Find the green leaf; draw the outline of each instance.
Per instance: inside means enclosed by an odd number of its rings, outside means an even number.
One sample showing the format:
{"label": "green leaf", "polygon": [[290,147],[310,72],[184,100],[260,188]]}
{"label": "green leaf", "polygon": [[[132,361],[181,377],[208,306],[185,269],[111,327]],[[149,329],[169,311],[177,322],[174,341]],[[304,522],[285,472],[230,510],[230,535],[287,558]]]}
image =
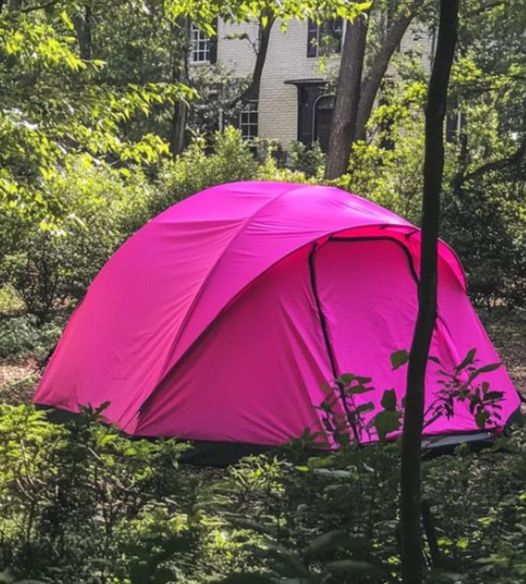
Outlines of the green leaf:
{"label": "green leaf", "polygon": [[400,429],[400,423],[401,415],[399,412],[385,410],[378,413],[371,422],[371,424],[376,430],[381,441],[383,441],[389,433],[396,431]]}
{"label": "green leaf", "polygon": [[476,378],[485,373],[488,373],[494,371],[500,367],[502,363],[492,363],[494,364],[489,364],[477,369],[471,373],[469,377],[468,382],[469,383],[473,382]]}
{"label": "green leaf", "polygon": [[353,380],[354,379],[354,375],[349,373],[344,373],[337,378],[336,381],[341,384],[346,385],[350,384]]}
{"label": "green leaf", "polygon": [[356,407],[354,411],[358,415],[362,415],[360,414],[366,413],[375,409],[374,404],[371,402],[366,402],[368,403],[361,404]]}
{"label": "green leaf", "polygon": [[504,393],[499,391],[488,391],[484,396],[484,400],[499,400],[503,398]]}
{"label": "green leaf", "polygon": [[402,366],[406,364],[409,360],[409,353],[406,349],[402,349],[391,354],[390,359],[391,357],[391,363],[393,370],[397,369]]}
{"label": "green leaf", "polygon": [[474,372],[478,374],[478,375],[494,371],[501,367],[502,363],[492,363],[479,368]]}
{"label": "green leaf", "polygon": [[397,401],[397,397],[394,389],[388,389],[390,390],[385,390],[381,400],[381,404],[384,409],[390,411],[396,411]]}
{"label": "green leaf", "polygon": [[478,412],[475,416],[475,421],[477,425],[480,429],[485,429],[485,425],[488,420],[490,416],[488,412],[484,411],[480,411],[482,412]]}
{"label": "green leaf", "polygon": [[364,384],[370,383],[372,380],[372,378],[370,377],[358,376],[355,378],[357,382],[363,385]]}
{"label": "green leaf", "polygon": [[367,392],[372,391],[373,388],[371,386],[367,386],[360,384],[346,388],[345,393],[349,395],[353,395],[362,394]]}
{"label": "green leaf", "polygon": [[331,454],[332,455],[320,456],[314,456],[309,458],[307,462],[309,469],[322,468],[328,468],[332,467],[336,464],[338,460],[336,456]]}
{"label": "green leaf", "polygon": [[476,354],[476,348],[471,348],[468,352],[465,357],[460,364],[456,367],[456,371],[460,371],[464,369],[469,365],[472,364],[475,358]]}

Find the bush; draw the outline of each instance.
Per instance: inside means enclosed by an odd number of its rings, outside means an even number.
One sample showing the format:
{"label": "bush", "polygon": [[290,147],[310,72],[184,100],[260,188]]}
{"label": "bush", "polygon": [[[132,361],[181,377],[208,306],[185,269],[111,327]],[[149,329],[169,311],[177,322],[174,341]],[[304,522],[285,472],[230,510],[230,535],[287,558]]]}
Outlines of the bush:
{"label": "bush", "polygon": [[11,358],[26,353],[33,353],[39,358],[43,358],[53,348],[59,337],[62,329],[63,322],[60,318],[40,326],[37,317],[31,314],[27,314],[22,316],[8,317],[0,317],[0,358]]}
{"label": "bush", "polygon": [[513,193],[518,190],[497,177],[493,180],[470,181],[459,194],[452,192],[444,199],[443,224],[444,238],[450,243],[459,255],[467,272],[470,294],[477,304],[487,308],[491,308],[503,303],[512,306],[524,306],[526,302],[526,221],[524,202]]}
{"label": "bush", "polygon": [[18,296],[16,292],[12,286],[7,285],[0,287],[0,314],[14,314],[23,310],[24,304]]}
{"label": "bush", "polygon": [[[49,321],[57,309],[71,310],[82,297],[93,278],[117,247],[152,216],[178,201],[210,186],[237,180],[285,180],[305,183],[306,177],[302,172],[279,168],[272,155],[271,148],[267,149],[262,163],[258,163],[249,146],[237,130],[228,127],[223,133],[216,132],[210,147],[202,136],[196,136],[187,150],[174,160],[165,161],[160,169],[154,187],[138,169],[134,174],[128,170],[117,171],[93,166],[91,162],[81,157],[71,158],[64,172],[51,174],[48,178],[46,187],[61,204],[60,219],[48,224],[44,216],[39,225],[22,216],[18,218],[10,217],[8,230],[13,236],[0,243],[0,284],[7,284],[23,302],[28,312],[37,317],[39,325]],[[23,330],[20,341],[6,339],[4,344],[14,346],[6,352],[15,353],[32,344]]]}
{"label": "bush", "polygon": [[[114,429],[100,424],[101,411],[88,410],[61,426],[50,423],[42,412],[30,406],[4,406],[0,407],[0,571],[10,566],[14,577],[37,578],[45,582],[91,584],[106,582],[117,584],[240,582],[276,583],[293,579],[309,584],[358,583],[383,584],[400,582],[397,533],[397,507],[399,476],[399,449],[396,443],[360,448],[351,444],[337,452],[313,455],[308,441],[298,441],[268,454],[250,457],[223,471],[179,466],[178,460],[186,446],[174,440],[129,440]],[[501,438],[493,448],[475,454],[461,446],[455,456],[442,456],[423,461],[423,489],[433,514],[434,529],[445,574],[435,581],[450,581],[465,584],[519,584],[524,578],[524,539],[521,525],[526,517],[524,485],[526,480],[526,433],[519,429],[512,438]]]}
{"label": "bush", "polygon": [[135,174],[112,171],[105,167],[97,168],[82,158],[71,159],[65,173],[50,176],[47,187],[61,203],[61,218],[58,223],[46,224],[44,218],[40,224],[27,224],[21,221],[15,230],[17,242],[4,254],[0,267],[0,281],[9,283],[24,302],[28,311],[37,317],[41,323],[50,319],[54,309],[79,301],[93,277],[118,245],[148,219],[148,202],[151,195],[151,188],[138,170]]}
{"label": "bush", "polygon": [[[29,406],[13,406],[1,405],[0,410],[0,486],[0,532],[2,536],[2,560],[5,567],[10,565],[17,576],[42,578],[55,583],[86,582],[106,582],[123,561],[122,541],[117,535],[124,523],[132,527],[134,517],[141,517],[149,503],[162,501],[177,492],[180,513],[184,513],[185,486],[179,475],[177,460],[185,446],[172,440],[153,442],[142,440],[131,441],[121,436],[112,428],[99,424],[100,411],[88,411],[63,425],[54,425],[46,420],[44,413]],[[175,504],[166,502],[172,514]],[[132,540],[138,536],[127,532],[128,539]],[[182,514],[181,523],[186,524],[187,517]]]}
{"label": "bush", "polygon": [[309,177],[315,177],[319,180],[323,180],[326,161],[326,156],[321,149],[319,142],[315,142],[312,146],[307,146],[300,142],[294,142],[289,145],[288,153],[289,157],[288,167],[292,170],[300,171]]}

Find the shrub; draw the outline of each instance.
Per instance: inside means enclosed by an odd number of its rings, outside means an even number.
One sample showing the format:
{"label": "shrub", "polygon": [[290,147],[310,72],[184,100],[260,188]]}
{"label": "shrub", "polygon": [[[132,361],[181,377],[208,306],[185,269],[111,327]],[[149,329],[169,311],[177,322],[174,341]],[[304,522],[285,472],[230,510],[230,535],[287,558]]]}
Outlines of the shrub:
{"label": "shrub", "polygon": [[20,312],[24,307],[23,303],[12,286],[7,285],[0,287],[0,314],[10,314]]}
{"label": "shrub", "polygon": [[92,278],[119,244],[148,218],[148,201],[152,191],[139,171],[134,174],[112,171],[105,167],[97,168],[83,158],[72,159],[65,172],[49,176],[47,187],[61,203],[61,220],[47,225],[44,220],[39,224],[20,224],[17,233],[17,244],[6,252],[0,265],[0,281],[7,282],[15,289],[30,313],[37,316],[40,323],[50,319],[54,309],[78,301],[84,293]]}
{"label": "shrub", "polygon": [[[87,410],[64,425],[51,424],[42,412],[30,406],[4,406],[0,407],[0,571],[10,566],[14,577],[30,577],[57,584],[111,582],[115,584],[237,582],[283,582],[288,578],[311,584],[323,582],[383,584],[400,582],[397,534],[397,505],[399,478],[399,450],[397,442],[361,448],[351,444],[337,452],[313,455],[309,442],[302,440],[264,455],[249,457],[224,471],[179,466],[178,458],[186,446],[173,440],[152,441],[127,439],[113,428],[99,424],[102,411]],[[526,435],[523,430],[478,454],[462,446],[455,455],[423,460],[423,489],[433,514],[434,529],[445,574],[436,581],[451,581],[466,584],[518,584],[524,577],[524,544]]]}
{"label": "shrub", "polygon": [[116,535],[124,522],[130,526],[151,501],[161,501],[175,492],[182,511],[186,490],[179,476],[177,460],[185,446],[172,440],[154,442],[143,440],[131,441],[121,436],[114,428],[101,425],[99,419],[102,408],[96,411],[89,410],[63,425],[53,424],[46,419],[44,413],[29,406],[14,406],[0,405],[0,532],[2,536],[2,563],[13,568],[15,575],[43,578],[56,583],[83,582],[106,582],[123,556]]}
{"label": "shrub", "polygon": [[0,318],[0,357],[5,358],[15,357],[24,353],[34,353],[37,357],[42,358],[51,350],[57,341],[60,335],[63,321],[59,318],[40,326],[37,317],[31,314],[27,314],[22,316],[8,317],[4,317]]}
{"label": "shrub", "polygon": [[459,255],[467,272],[470,294],[477,304],[490,308],[502,304],[524,306],[526,302],[526,217],[524,203],[512,184],[508,184],[499,177],[493,177],[493,182],[489,179],[469,182],[460,193],[450,192],[444,200],[443,237],[451,244]]}
{"label": "shrub", "polygon": [[307,146],[300,142],[294,142],[290,144],[288,152],[289,158],[288,166],[292,170],[299,171],[310,177],[316,177],[322,181],[326,162],[326,156],[321,149],[319,142],[315,142],[312,146]]}

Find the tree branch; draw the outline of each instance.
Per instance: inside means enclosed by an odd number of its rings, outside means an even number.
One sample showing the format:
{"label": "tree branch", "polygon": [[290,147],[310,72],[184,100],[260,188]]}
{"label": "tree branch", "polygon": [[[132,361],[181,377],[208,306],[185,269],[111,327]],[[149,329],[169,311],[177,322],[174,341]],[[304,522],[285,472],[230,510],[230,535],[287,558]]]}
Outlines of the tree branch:
{"label": "tree branch", "polygon": [[369,118],[382,80],[387,70],[389,63],[394,52],[401,41],[409,25],[413,19],[424,0],[414,0],[411,4],[404,9],[392,25],[389,30],[383,43],[374,58],[371,66],[362,85],[356,125],[356,140],[361,140],[365,139],[365,127]]}
{"label": "tree branch", "polygon": [[275,16],[269,8],[263,8],[259,18],[259,45],[256,54],[256,59],[250,83],[246,89],[229,104],[229,108],[232,108],[240,102],[247,102],[251,100],[258,100],[260,91],[261,79],[267,55],[270,37],[273,25],[275,21]]}
{"label": "tree branch", "polygon": [[355,18],[352,23],[348,23],[341,55],[340,68],[337,85],[335,105],[331,124],[327,162],[325,174],[327,179],[336,179],[347,171],[352,145],[355,140],[358,108],[360,99],[363,66],[365,55],[368,27],[369,15],[367,10]]}
{"label": "tree branch", "polygon": [[476,178],[493,171],[503,170],[504,169],[511,166],[517,165],[526,157],[526,135],[525,135],[516,151],[508,157],[486,163],[475,170],[463,176],[462,182]]}
{"label": "tree branch", "polygon": [[440,196],[442,184],[444,161],[444,119],[446,111],[448,86],[457,37],[459,0],[440,0],[440,17],[437,47],[429,84],[426,109],[424,175],[422,210],[420,277],[418,288],[418,313],[410,351],[405,402],[405,411],[402,438],[400,494],[400,521],[402,577],[403,584],[422,584],[424,573],[421,525],[421,445],[424,420],[424,400],[426,369],[437,313],[438,243],[440,220]]}

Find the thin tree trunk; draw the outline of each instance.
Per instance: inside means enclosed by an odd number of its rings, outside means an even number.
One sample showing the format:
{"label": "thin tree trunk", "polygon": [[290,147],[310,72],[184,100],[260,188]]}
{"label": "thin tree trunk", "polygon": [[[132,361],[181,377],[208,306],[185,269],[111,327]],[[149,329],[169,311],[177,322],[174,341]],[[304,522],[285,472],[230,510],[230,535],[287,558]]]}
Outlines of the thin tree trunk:
{"label": "thin tree trunk", "polygon": [[371,114],[376,97],[392,56],[396,49],[399,45],[407,29],[424,0],[415,0],[411,5],[406,8],[402,8],[402,12],[391,26],[379,50],[375,56],[371,66],[362,85],[357,116],[355,135],[355,140],[365,140],[366,136],[366,132],[365,128]]}
{"label": "thin tree trunk", "polygon": [[92,57],[92,12],[91,3],[87,3],[84,8],[83,15],[75,15],[72,19],[76,30],[80,56],[84,60],[90,60]]}
{"label": "thin tree trunk", "polygon": [[357,115],[360,97],[360,92],[368,26],[368,13],[364,13],[348,24],[342,52],[336,95],[336,101],[331,126],[326,171],[326,178],[331,179],[337,178],[346,172],[352,144],[355,138]]}
{"label": "thin tree trunk", "polygon": [[188,106],[184,101],[180,100],[174,104],[171,122],[171,128],[169,144],[170,153],[175,156],[182,153],[184,149],[185,141],[186,119],[187,121]]}
{"label": "thin tree trunk", "polygon": [[[172,68],[172,83],[188,83],[189,78],[188,71],[189,35],[189,21],[185,18],[178,23],[172,26],[173,61]],[[185,136],[186,124],[188,113],[188,106],[185,101],[179,100],[173,106],[173,110],[170,124],[169,139],[169,145],[170,153],[175,156],[183,152],[185,144]],[[182,34],[182,43],[179,42],[178,35]]]}
{"label": "thin tree trunk", "polygon": [[426,369],[431,341],[436,319],[437,291],[437,259],[440,216],[440,198],[444,161],[443,129],[449,79],[457,37],[459,0],[440,0],[440,18],[437,47],[429,84],[426,111],[424,175],[422,214],[421,251],[419,293],[419,310],[409,357],[404,423],[402,441],[401,470],[400,522],[402,575],[404,584],[423,584],[423,557],[420,516],[421,494],[420,460],[421,456],[421,441],[424,418],[424,394]]}
{"label": "thin tree trunk", "polygon": [[246,90],[234,99],[228,106],[232,107],[241,102],[246,102],[259,99],[260,88],[262,75],[267,56],[271,32],[275,21],[275,17],[270,9],[267,7],[262,9],[259,19],[259,39],[254,67],[250,83]]}

